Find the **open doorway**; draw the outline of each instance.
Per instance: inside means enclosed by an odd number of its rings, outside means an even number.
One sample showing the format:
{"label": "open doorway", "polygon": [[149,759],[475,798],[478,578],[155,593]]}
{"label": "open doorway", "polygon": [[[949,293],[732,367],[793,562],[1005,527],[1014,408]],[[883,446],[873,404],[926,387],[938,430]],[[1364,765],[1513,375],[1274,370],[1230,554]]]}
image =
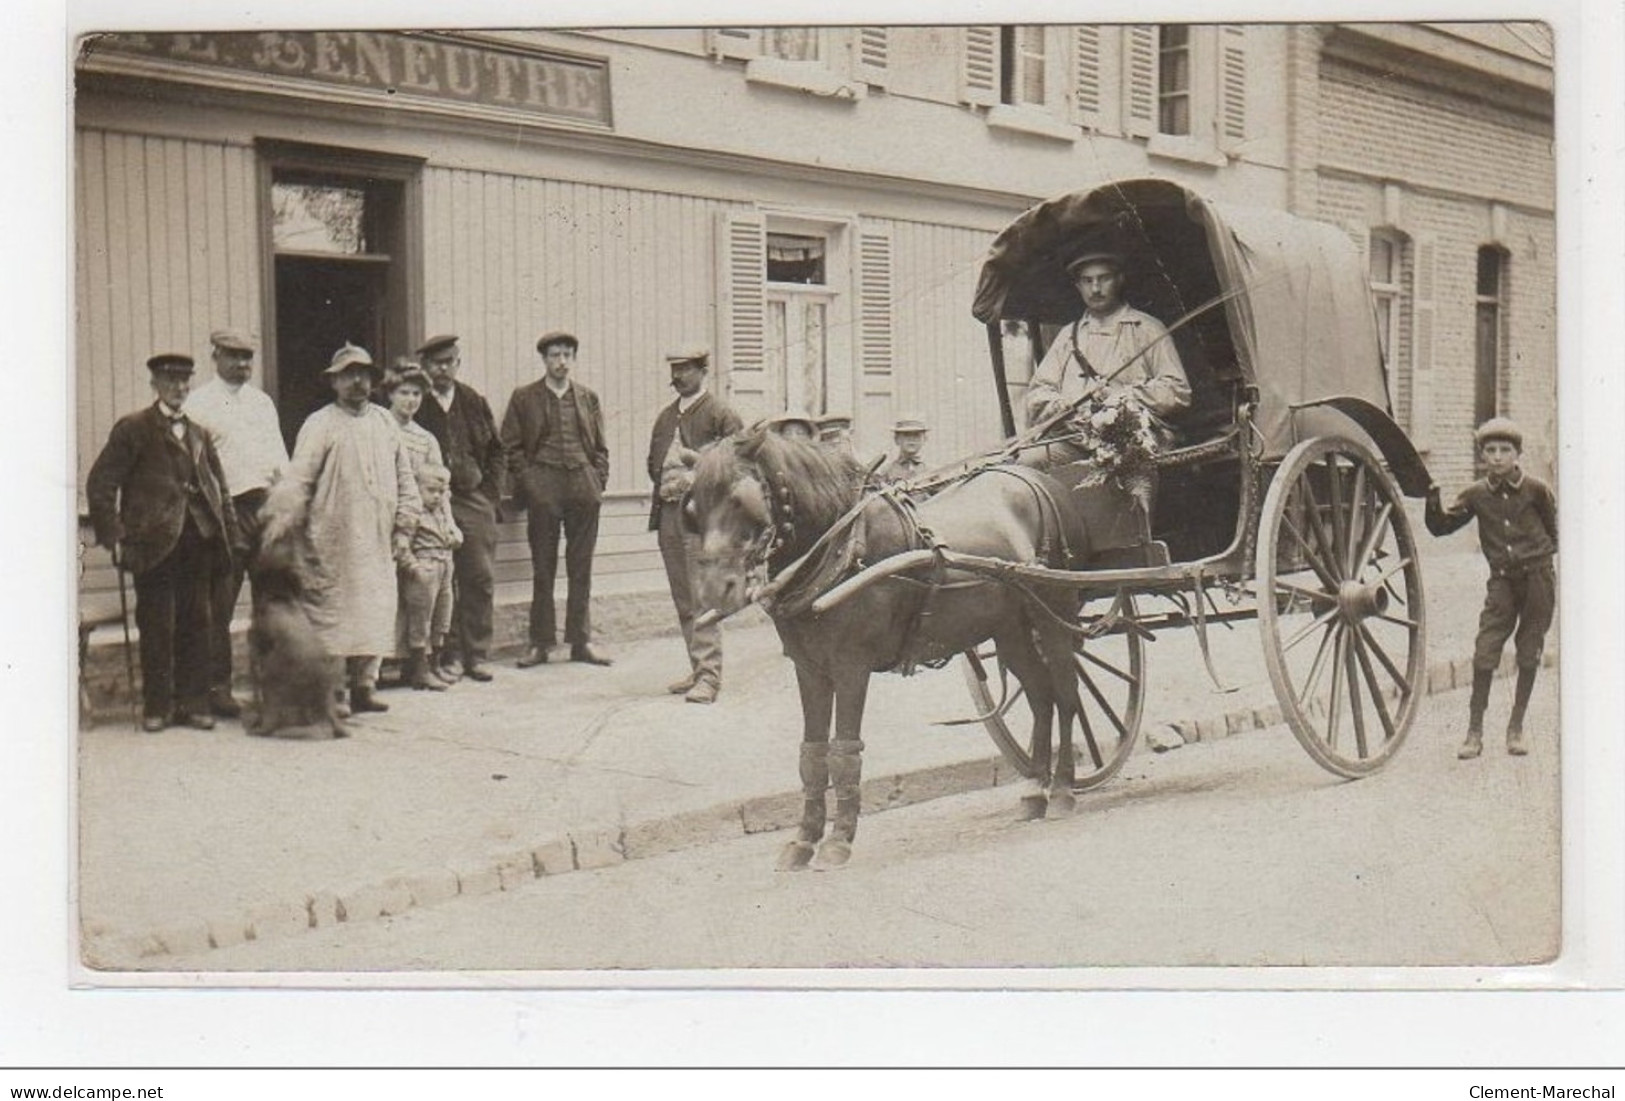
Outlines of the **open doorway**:
{"label": "open doorway", "polygon": [[419,162],[303,146],[263,143],[262,175],[268,215],[266,388],[276,402],[282,431],[290,449],[304,420],[332,398],[323,373],[336,350],[347,341],[364,347],[380,365],[409,352],[420,313],[415,261],[418,225],[416,185]]}

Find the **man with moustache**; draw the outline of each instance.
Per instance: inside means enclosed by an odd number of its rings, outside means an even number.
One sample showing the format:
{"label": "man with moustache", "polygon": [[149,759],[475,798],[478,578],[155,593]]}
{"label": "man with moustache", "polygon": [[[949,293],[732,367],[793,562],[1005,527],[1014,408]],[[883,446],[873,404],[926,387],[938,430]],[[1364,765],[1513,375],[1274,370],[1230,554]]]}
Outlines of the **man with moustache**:
{"label": "man with moustache", "polygon": [[336,352],[324,374],[334,390],[335,401],[311,414],[300,428],[288,472],[273,491],[263,538],[269,545],[302,523],[312,552],[302,577],[310,621],[330,656],[345,659],[351,713],[388,710],[375,694],[382,656],[394,650],[396,621],[396,563],[406,559],[420,513],[420,500],[410,460],[390,412],[369,400],[380,374],[367,350],[347,343]]}
{"label": "man with moustache", "polygon": [[155,734],[173,722],[204,730],[215,726],[208,695],[215,666],[212,594],[241,543],[226,479],[211,439],[184,411],[195,363],[190,356],[162,352],[146,361],[156,403],[119,419],[87,476],[86,500],[97,543],[112,550],[116,567],[133,574],[143,699],[142,730]]}
{"label": "man with moustache", "polygon": [[692,589],[691,562],[699,550],[699,537],[687,531],[681,523],[681,502],[693,479],[692,467],[701,449],[742,429],[742,419],[727,405],[704,389],[709,353],[705,350],[685,350],[666,355],[677,400],[662,410],[654,422],[646,469],[654,485],[649,528],[658,533],[658,543],[691,666],[690,674],[667,687],[670,693],[683,695],[688,702],[707,704],[714,702],[720,690],[722,652],[720,622],[697,628],[693,622],[697,612]]}
{"label": "man with moustache", "polygon": [[231,623],[259,531],[259,512],[270,486],[279,478],[289,459],[274,402],[263,390],[251,384],[256,347],[247,335],[236,329],[221,329],[209,335],[215,377],[189,393],[184,409],[189,419],[208,432],[233,495],[232,503],[246,552],[236,557],[230,570],[218,575],[212,596],[214,640],[210,706],[216,717],[236,718],[243,709],[232,693]]}

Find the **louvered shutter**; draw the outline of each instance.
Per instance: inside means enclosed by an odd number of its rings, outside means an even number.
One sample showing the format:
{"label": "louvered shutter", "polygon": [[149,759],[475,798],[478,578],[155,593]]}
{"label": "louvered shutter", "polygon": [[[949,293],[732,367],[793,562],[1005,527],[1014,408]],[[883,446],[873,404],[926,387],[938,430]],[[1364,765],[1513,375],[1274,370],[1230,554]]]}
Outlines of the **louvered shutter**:
{"label": "louvered shutter", "polygon": [[893,262],[893,239],[889,226],[864,222],[859,228],[856,260],[858,340],[856,350],[859,364],[858,397],[854,427],[855,437],[866,441],[866,446],[878,446],[882,441],[881,430],[895,414]]}
{"label": "louvered shutter", "polygon": [[1246,99],[1246,27],[1232,24],[1218,27],[1218,107],[1215,120],[1216,136],[1219,148],[1226,153],[1233,153],[1239,150],[1247,138]]}
{"label": "louvered shutter", "polygon": [[707,30],[708,48],[713,56],[722,58],[753,59],[760,56],[760,29],[752,28],[717,27]]}
{"label": "louvered shutter", "polygon": [[1158,76],[1158,33],[1155,25],[1128,25],[1123,28],[1123,89],[1122,104],[1124,133],[1138,137],[1149,137],[1156,132]]}
{"label": "louvered shutter", "polygon": [[767,390],[764,340],[765,218],[756,212],[722,215],[719,239],[719,282],[721,289],[719,332],[723,335],[722,382],[724,394],[752,399],[741,403],[754,407]]}
{"label": "louvered shutter", "polygon": [[1103,129],[1103,98],[1101,62],[1101,28],[1097,25],[1081,25],[1074,28],[1073,43],[1073,82],[1072,95],[1073,121],[1090,131]]}
{"label": "louvered shutter", "polygon": [[859,27],[856,32],[855,53],[855,76],[871,86],[884,87],[886,83],[888,59],[888,27]]}
{"label": "louvered shutter", "polygon": [[1413,240],[1413,288],[1411,408],[1408,428],[1413,443],[1419,451],[1427,451],[1433,442],[1435,330],[1436,319],[1435,288],[1437,256],[1437,240],[1433,235],[1419,234]]}
{"label": "louvered shutter", "polygon": [[999,29],[994,26],[968,26],[963,28],[962,73],[962,98],[964,102],[976,105],[995,105],[999,100],[1000,59],[999,54]]}

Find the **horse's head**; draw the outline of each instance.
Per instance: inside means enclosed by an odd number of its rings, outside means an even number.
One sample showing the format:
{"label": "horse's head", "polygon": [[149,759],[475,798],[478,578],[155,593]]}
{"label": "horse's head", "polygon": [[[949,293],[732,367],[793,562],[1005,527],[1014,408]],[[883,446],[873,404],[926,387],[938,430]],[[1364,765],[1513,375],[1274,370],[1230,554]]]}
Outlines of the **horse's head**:
{"label": "horse's head", "polygon": [[696,603],[721,615],[733,614],[749,603],[770,575],[801,554],[849,507],[857,492],[852,474],[843,460],[815,444],[788,439],[756,428],[704,449],[695,467],[694,479],[683,507],[685,524],[700,540],[699,555],[692,561]]}

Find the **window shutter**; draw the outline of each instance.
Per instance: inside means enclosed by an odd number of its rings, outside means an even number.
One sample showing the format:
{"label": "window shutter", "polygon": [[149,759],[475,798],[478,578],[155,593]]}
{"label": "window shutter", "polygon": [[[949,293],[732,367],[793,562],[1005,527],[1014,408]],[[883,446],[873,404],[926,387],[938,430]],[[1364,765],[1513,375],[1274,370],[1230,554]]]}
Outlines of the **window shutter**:
{"label": "window shutter", "polygon": [[1157,123],[1158,53],[1158,31],[1155,25],[1128,25],[1123,28],[1123,128],[1125,133],[1138,137],[1149,137],[1155,133]]}
{"label": "window shutter", "polygon": [[1426,451],[1432,446],[1434,421],[1434,350],[1436,311],[1435,296],[1437,241],[1433,235],[1419,234],[1413,240],[1413,254],[1412,397],[1409,430],[1413,442],[1419,451]]}
{"label": "window shutter", "polygon": [[708,46],[711,55],[720,58],[753,59],[760,56],[760,30],[755,28],[716,27],[707,30]]}
{"label": "window shutter", "polygon": [[719,331],[723,336],[722,372],[724,392],[731,395],[764,396],[767,388],[764,339],[765,219],[758,212],[723,214],[719,245],[719,268],[721,292]]}
{"label": "window shutter", "polygon": [[1231,24],[1219,27],[1218,108],[1215,122],[1219,147],[1223,152],[1232,153],[1238,151],[1247,138],[1246,110],[1246,30],[1244,26]]}
{"label": "window shutter", "polygon": [[993,105],[999,102],[1000,59],[999,54],[999,29],[993,26],[968,26],[963,28],[962,77],[962,98],[964,102],[976,105]]}
{"label": "window shutter", "polygon": [[859,27],[856,32],[855,53],[856,57],[855,76],[871,86],[884,87],[886,83],[888,58],[888,29],[884,27]]}
{"label": "window shutter", "polygon": [[1073,55],[1073,95],[1074,121],[1088,130],[1102,130],[1101,41],[1101,28],[1097,25],[1080,25],[1074,28]]}
{"label": "window shutter", "polygon": [[859,261],[860,365],[867,382],[878,376],[890,377],[893,371],[893,243],[889,227],[865,224],[859,234]]}

